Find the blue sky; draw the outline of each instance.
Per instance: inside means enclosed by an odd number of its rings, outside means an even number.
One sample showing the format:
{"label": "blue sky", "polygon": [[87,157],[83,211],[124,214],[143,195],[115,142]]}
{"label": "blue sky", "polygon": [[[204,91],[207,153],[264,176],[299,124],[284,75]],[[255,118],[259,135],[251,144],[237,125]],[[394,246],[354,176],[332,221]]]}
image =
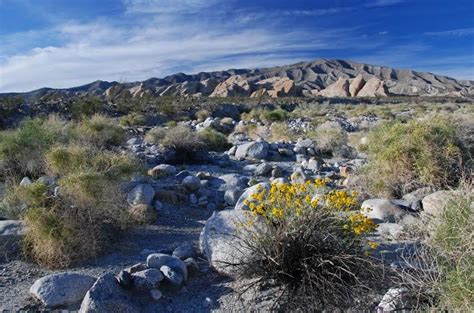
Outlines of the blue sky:
{"label": "blue sky", "polygon": [[373,64],[428,71],[461,79],[474,79],[474,0],[312,0],[294,0],[290,1],[270,0],[18,0],[0,0],[0,92],[27,91],[42,87],[71,87],[97,80],[135,81],[180,72],[190,73],[231,68],[248,68],[288,64],[322,57],[353,60]]}

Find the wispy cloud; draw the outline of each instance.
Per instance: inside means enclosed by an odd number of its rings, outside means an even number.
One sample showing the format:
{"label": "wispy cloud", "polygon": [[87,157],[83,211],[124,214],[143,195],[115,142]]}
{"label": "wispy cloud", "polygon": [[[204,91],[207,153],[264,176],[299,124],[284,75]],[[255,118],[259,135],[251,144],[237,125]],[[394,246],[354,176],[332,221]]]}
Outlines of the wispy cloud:
{"label": "wispy cloud", "polygon": [[368,7],[380,7],[393,5],[401,3],[407,1],[405,0],[373,0],[375,1],[371,1],[365,5]]}
{"label": "wispy cloud", "polygon": [[449,30],[430,32],[425,32],[424,35],[433,36],[456,36],[458,37],[463,36],[474,35],[474,27],[472,28],[462,28]]}

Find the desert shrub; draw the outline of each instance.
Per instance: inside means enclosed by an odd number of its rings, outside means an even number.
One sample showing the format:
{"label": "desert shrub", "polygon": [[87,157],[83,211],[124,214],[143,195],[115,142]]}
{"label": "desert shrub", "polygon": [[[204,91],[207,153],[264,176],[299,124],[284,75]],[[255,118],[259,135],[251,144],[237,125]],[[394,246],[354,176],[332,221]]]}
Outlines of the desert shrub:
{"label": "desert shrub", "polygon": [[121,144],[125,140],[126,136],[124,129],[119,126],[111,119],[103,115],[96,114],[91,117],[83,120],[82,122],[78,124],[77,129],[81,137],[84,141],[89,142],[99,147],[108,147]]}
{"label": "desert shrub", "polygon": [[320,192],[318,197],[313,195],[326,188],[326,181],[318,179],[313,182],[309,181],[301,184],[272,184],[271,189],[259,188],[245,203],[250,209],[248,221],[239,225],[237,236],[242,238],[242,248],[250,252],[248,258],[239,264],[234,265],[240,278],[251,279],[252,284],[266,284],[272,282],[276,304],[281,310],[315,310],[351,307],[367,295],[383,277],[381,269],[369,256],[371,249],[376,247],[375,243],[368,241],[365,236],[375,230],[375,224],[356,211],[358,204],[354,194],[343,190],[333,190],[325,194]]}
{"label": "desert shrub", "polygon": [[175,162],[179,162],[194,161],[198,155],[198,154],[206,150],[206,144],[200,137],[197,132],[192,131],[189,127],[182,125],[170,128],[157,127],[151,130],[146,134],[145,139],[148,143],[159,144],[165,148],[174,150],[176,154]]}
{"label": "desert shrub", "polygon": [[271,126],[271,141],[293,141],[297,140],[300,135],[293,130],[288,127],[287,123],[283,122],[273,122]]}
{"label": "desert shrub", "polygon": [[211,112],[207,111],[209,110],[202,109],[202,110],[197,111],[195,115],[197,119],[197,120],[202,121],[207,120],[205,119],[211,116],[212,116]]}
{"label": "desert shrub", "polygon": [[70,106],[70,111],[73,118],[80,118],[86,116],[90,116],[97,113],[101,112],[104,107],[104,105],[99,97],[89,96],[91,97],[84,97],[75,99]]}
{"label": "desert shrub", "polygon": [[25,252],[39,263],[46,266],[57,267],[65,267],[79,261],[88,259],[105,250],[117,233],[127,226],[128,214],[125,200],[120,188],[122,181],[133,173],[137,167],[135,161],[128,156],[86,145],[72,144],[64,146],[56,146],[46,153],[47,172],[57,177],[57,184],[59,188],[59,194],[47,197],[47,201],[26,204],[27,209],[23,217],[29,229],[25,238]]}
{"label": "desert shrub", "polygon": [[472,228],[474,221],[474,208],[472,204],[474,200],[474,194],[468,189],[461,189],[448,201],[440,217],[433,220],[427,224],[432,224],[430,233],[425,231],[420,234],[421,243],[415,253],[408,255],[405,259],[408,266],[399,271],[400,285],[408,288],[418,304],[419,309],[433,309],[451,311],[470,312],[474,311],[474,232]]}
{"label": "desert shrub", "polygon": [[316,127],[312,135],[316,143],[317,148],[323,153],[330,154],[337,156],[348,156],[350,153],[347,143],[348,139],[346,131],[336,122],[332,122],[328,121]]}
{"label": "desert shrub", "polygon": [[198,137],[205,145],[207,150],[212,151],[225,151],[230,148],[231,144],[227,141],[227,137],[223,134],[215,130],[210,128],[207,128],[203,130],[198,132]]}
{"label": "desert shrub", "polygon": [[130,208],[129,212],[131,217],[136,223],[141,224],[149,224],[155,222],[158,216],[158,215],[155,209],[144,204],[139,204]]}
{"label": "desert shrub", "polygon": [[48,201],[48,187],[41,183],[35,183],[23,186],[17,185],[8,186],[8,188],[5,193],[5,197],[0,205],[0,215],[13,219],[18,219],[25,210],[29,207],[37,207],[46,205]]}
{"label": "desert shrub", "polygon": [[62,123],[55,119],[45,120],[36,119],[24,121],[17,130],[0,132],[0,177],[7,178],[20,179],[24,176],[39,177],[44,170],[43,153],[55,142],[62,139],[64,135]]}
{"label": "desert shrub", "polygon": [[288,119],[288,112],[282,109],[276,109],[274,110],[269,110],[263,111],[260,117],[262,120],[270,122],[280,122],[284,121]]}
{"label": "desert shrub", "polygon": [[141,125],[145,125],[147,121],[147,119],[146,115],[138,113],[133,112],[121,117],[120,120],[119,124],[122,126],[128,127],[132,126]]}
{"label": "desert shrub", "polygon": [[459,135],[460,131],[455,122],[438,116],[422,120],[412,120],[407,123],[395,122],[384,124],[376,128],[369,133],[369,144],[367,148],[369,163],[364,172],[368,180],[368,188],[371,193],[384,196],[398,196],[424,186],[442,187],[456,185],[463,173],[463,162],[468,160],[469,156]]}

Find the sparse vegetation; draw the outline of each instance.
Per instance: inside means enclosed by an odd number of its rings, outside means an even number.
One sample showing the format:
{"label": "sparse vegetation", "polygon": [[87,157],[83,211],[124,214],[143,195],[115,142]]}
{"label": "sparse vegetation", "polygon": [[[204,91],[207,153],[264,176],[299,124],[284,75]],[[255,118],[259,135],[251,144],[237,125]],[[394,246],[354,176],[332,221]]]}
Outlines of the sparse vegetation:
{"label": "sparse vegetation", "polygon": [[[313,198],[316,191],[326,187],[326,181],[317,179],[314,183],[309,181],[303,184],[273,184],[269,190],[262,188],[256,191],[247,202],[251,213],[255,218],[241,225],[237,236],[243,239],[242,248],[250,251],[249,258],[236,266],[241,277],[254,279],[251,284],[262,284],[273,282],[276,304],[281,310],[315,310],[323,308],[344,308],[353,306],[367,295],[383,277],[381,269],[368,255],[368,250],[375,247],[374,243],[367,242],[365,236],[376,228],[371,220],[352,210],[357,208],[357,202],[354,195],[346,191],[336,190]],[[359,304],[363,308],[367,303]]]}
{"label": "sparse vegetation", "polygon": [[221,152],[226,150],[230,148],[230,145],[225,135],[215,130],[210,128],[207,128],[203,130],[198,132],[198,137],[205,145],[207,149],[207,150]]}
{"label": "sparse vegetation", "polygon": [[330,154],[337,156],[349,156],[350,152],[350,149],[347,144],[348,140],[347,134],[345,130],[336,122],[330,122],[328,121],[316,127],[312,135],[316,143],[317,148],[323,153]]}
{"label": "sparse vegetation", "polygon": [[463,175],[465,169],[464,164],[469,158],[468,151],[460,138],[460,130],[454,120],[438,117],[432,117],[420,121],[412,120],[407,123],[393,122],[380,126],[369,133],[369,143],[367,150],[369,157],[369,163],[365,170],[369,191],[375,195],[390,196],[398,196],[424,186],[442,187],[447,186],[455,186]]}

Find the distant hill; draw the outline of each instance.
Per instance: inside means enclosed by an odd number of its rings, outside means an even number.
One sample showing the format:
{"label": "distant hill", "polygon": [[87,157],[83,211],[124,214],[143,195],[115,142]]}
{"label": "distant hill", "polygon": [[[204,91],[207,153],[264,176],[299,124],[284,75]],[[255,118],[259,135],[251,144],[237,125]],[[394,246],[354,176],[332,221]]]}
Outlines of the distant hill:
{"label": "distant hill", "polygon": [[112,100],[118,97],[139,97],[147,94],[157,96],[165,96],[172,95],[225,97],[236,96],[260,97],[264,96],[277,97],[295,96],[312,97],[316,96],[333,97],[379,97],[402,96],[465,96],[474,95],[474,81],[460,80],[425,72],[420,72],[366,64],[349,61],[319,59],[312,62],[302,62],[291,65],[280,66],[268,68],[246,69],[232,69],[224,71],[204,72],[190,75],[179,73],[162,78],[152,78],[141,82],[121,83],[116,82],[96,81],[89,84],[77,87],[62,89],[56,89],[44,88],[24,93],[18,93],[0,94],[4,96],[22,95],[25,99],[34,101],[46,96],[63,96],[92,95],[103,96]]}

